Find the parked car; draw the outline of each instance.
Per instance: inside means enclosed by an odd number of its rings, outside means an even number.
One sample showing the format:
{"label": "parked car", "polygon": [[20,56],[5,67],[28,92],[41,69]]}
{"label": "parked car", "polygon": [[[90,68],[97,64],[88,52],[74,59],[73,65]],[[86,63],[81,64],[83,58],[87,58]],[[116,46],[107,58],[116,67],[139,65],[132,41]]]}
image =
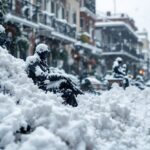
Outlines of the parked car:
{"label": "parked car", "polygon": [[139,75],[135,78],[137,79],[131,80],[131,85],[134,86],[138,87],[139,89],[144,90],[145,89],[145,85],[144,80],[142,76]]}
{"label": "parked car", "polygon": [[99,94],[102,92],[100,91],[107,90],[107,83],[106,82],[102,82],[95,78],[97,77],[94,76],[91,76],[84,78],[81,83],[81,88],[84,92],[85,91],[93,93]]}
{"label": "parked car", "polygon": [[149,80],[144,84],[148,87],[150,87],[150,80]]}

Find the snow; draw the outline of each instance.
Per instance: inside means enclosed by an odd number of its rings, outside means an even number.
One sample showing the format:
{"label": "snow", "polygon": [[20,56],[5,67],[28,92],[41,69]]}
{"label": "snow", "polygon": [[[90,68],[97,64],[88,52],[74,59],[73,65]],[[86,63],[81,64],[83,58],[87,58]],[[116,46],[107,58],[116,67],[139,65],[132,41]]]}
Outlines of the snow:
{"label": "snow", "polygon": [[80,10],[82,12],[84,12],[88,14],[88,16],[92,17],[95,21],[97,19],[97,15],[85,7],[81,7]]}
{"label": "snow", "polygon": [[56,20],[65,24],[67,24],[67,20],[65,19],[56,19]]}
{"label": "snow", "polygon": [[15,16],[9,13],[5,16],[7,22],[8,21],[10,20],[13,21],[20,22],[28,26],[30,26],[34,28],[38,28],[39,26],[39,25],[30,21],[29,21],[26,19]]}
{"label": "snow", "polygon": [[126,27],[138,40],[138,36],[136,32],[126,23],[122,21],[108,21],[106,22],[99,22],[95,23],[96,28],[103,27],[111,27],[122,26]]}
{"label": "snow", "polygon": [[91,83],[96,84],[101,84],[101,82],[93,76],[90,76],[85,79],[88,79]]}
{"label": "snow", "polygon": [[5,32],[5,28],[1,25],[0,26],[0,33],[4,33]]}
{"label": "snow", "polygon": [[39,44],[38,44],[36,48],[36,53],[49,52],[49,49],[47,45],[43,43]]}
{"label": "snow", "polygon": [[67,36],[57,32],[53,31],[52,30],[52,35],[57,37],[60,38],[64,39],[73,43],[77,42],[76,41],[76,40]]}
{"label": "snow", "polygon": [[[49,92],[45,93],[33,84],[32,80],[27,77],[25,70],[25,63],[23,60],[15,58],[9,54],[6,50],[0,47],[0,107],[1,105],[0,114],[0,149],[9,150],[76,150],[150,150],[150,98],[149,87],[142,91],[135,87],[131,86],[124,90],[116,85],[109,91],[105,91],[100,95],[89,94],[79,95],[77,98],[79,105],[75,108],[68,106],[62,104],[63,100],[60,96]],[[28,134],[20,134],[16,132],[21,127],[26,128],[29,123],[33,130]]]}
{"label": "snow", "polygon": [[51,27],[43,24],[42,23],[38,23],[40,29],[44,29],[50,31],[54,31],[54,28]]}
{"label": "snow", "polygon": [[75,46],[81,46],[87,49],[92,50],[92,53],[95,54],[101,54],[102,53],[102,49],[96,47],[87,43],[82,43],[81,41],[77,41],[75,44]]}
{"label": "snow", "polygon": [[55,16],[55,14],[54,13],[50,13],[47,11],[42,11],[42,13],[47,15],[51,17],[51,16]]}
{"label": "snow", "polygon": [[110,13],[110,16],[104,13],[100,12],[98,12],[97,17],[99,19],[106,19],[104,20],[108,19],[106,20],[115,19],[120,19],[124,18],[132,20],[132,18],[127,15],[128,14],[122,13],[117,13],[113,14],[115,13]]}
{"label": "snow", "polygon": [[90,38],[91,38],[91,36],[88,32],[84,32],[80,34],[83,35],[84,35]]}

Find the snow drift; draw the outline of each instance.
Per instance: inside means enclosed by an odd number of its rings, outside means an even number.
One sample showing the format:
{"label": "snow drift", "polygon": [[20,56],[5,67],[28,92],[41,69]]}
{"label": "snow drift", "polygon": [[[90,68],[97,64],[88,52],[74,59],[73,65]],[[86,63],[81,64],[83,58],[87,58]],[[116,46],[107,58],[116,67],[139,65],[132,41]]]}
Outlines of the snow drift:
{"label": "snow drift", "polygon": [[[138,88],[130,87],[124,90],[115,85],[112,90],[104,92],[101,96],[88,94],[78,96],[77,98],[79,105],[76,109],[70,106],[65,106],[61,104],[63,100],[59,95],[55,95],[51,93],[45,93],[33,84],[32,80],[28,78],[25,69],[25,62],[20,59],[17,59],[12,56],[4,49],[0,47],[0,149],[11,150],[150,150],[150,93],[148,89],[141,91]],[[33,130],[28,134],[17,134],[17,131],[22,127],[27,128],[27,125],[31,125]]]}

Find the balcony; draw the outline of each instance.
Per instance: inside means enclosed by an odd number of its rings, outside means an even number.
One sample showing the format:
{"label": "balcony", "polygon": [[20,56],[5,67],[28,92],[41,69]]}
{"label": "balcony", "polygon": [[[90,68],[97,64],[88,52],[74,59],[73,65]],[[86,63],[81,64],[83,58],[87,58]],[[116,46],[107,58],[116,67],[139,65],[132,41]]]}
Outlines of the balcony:
{"label": "balcony", "polygon": [[69,24],[67,21],[58,19],[55,16],[55,14],[52,14],[45,11],[41,11],[39,6],[36,5],[29,2],[30,1],[22,0],[24,1],[18,0],[10,0],[9,2],[8,13],[6,16],[6,20],[9,20],[14,22],[21,23],[30,27],[40,29],[38,30],[40,35],[44,35],[49,37],[57,35],[56,36],[64,40],[66,39],[68,41],[75,42],[76,34],[76,26],[74,25]]}
{"label": "balcony", "polygon": [[33,4],[28,1],[22,0],[24,1],[16,0],[10,0],[8,3],[8,13],[9,13],[17,17],[19,17],[23,19],[27,19],[25,20],[30,21],[36,23],[38,22],[38,14],[39,8],[38,6]]}
{"label": "balcony", "polygon": [[88,15],[89,16],[90,16],[94,19],[96,19],[96,13],[95,15],[96,11],[95,0],[82,0],[80,4],[80,11],[83,12],[87,13]]}
{"label": "balcony", "polygon": [[124,44],[104,44],[106,45],[102,45],[103,52],[102,55],[104,56],[108,55],[106,56],[111,55],[126,55],[126,56],[131,58],[137,61],[140,61],[138,60],[143,59],[143,56],[141,54],[137,54],[136,49],[137,48],[131,48],[128,46]]}
{"label": "balcony", "polygon": [[95,6],[95,0],[82,0],[81,4],[81,8],[85,7],[86,8],[90,11],[95,14],[96,7]]}
{"label": "balcony", "polygon": [[74,26],[70,24],[68,24],[65,20],[55,19],[55,27],[53,28],[55,28],[57,32],[62,33],[64,35],[74,38],[76,37],[76,26]]}
{"label": "balcony", "polygon": [[50,30],[50,27],[53,32],[56,32],[65,36],[67,36],[71,38],[74,38],[75,40],[76,36],[76,26],[74,25],[69,24],[66,20],[58,19],[56,18],[54,14],[52,14],[45,12],[41,12],[43,13],[40,13],[39,17],[39,21],[42,25],[46,25],[48,29],[49,28]]}

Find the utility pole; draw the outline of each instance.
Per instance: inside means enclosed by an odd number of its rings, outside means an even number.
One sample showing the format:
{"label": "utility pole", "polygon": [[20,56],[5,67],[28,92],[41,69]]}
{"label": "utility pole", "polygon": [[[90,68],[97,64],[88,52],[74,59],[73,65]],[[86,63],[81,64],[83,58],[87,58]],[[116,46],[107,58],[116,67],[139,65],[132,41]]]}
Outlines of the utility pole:
{"label": "utility pole", "polygon": [[113,0],[114,6],[114,14],[116,14],[116,8],[117,8],[116,4],[116,0]]}

